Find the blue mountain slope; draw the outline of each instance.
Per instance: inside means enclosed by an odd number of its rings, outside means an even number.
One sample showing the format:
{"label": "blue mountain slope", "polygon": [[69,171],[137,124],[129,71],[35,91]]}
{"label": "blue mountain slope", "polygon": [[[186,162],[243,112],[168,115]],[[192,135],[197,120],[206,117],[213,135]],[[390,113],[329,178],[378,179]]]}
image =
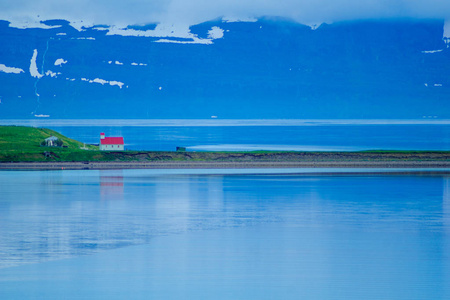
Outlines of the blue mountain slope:
{"label": "blue mountain slope", "polygon": [[[421,118],[427,116],[450,118],[449,96],[450,92],[450,52],[443,41],[443,22],[425,20],[365,21],[325,24],[314,30],[307,26],[283,20],[266,18],[252,23],[213,21],[190,27],[199,40],[210,44],[185,44],[193,39],[185,38],[146,37],[107,35],[108,31],[95,28],[78,31],[62,20],[48,21],[46,25],[58,25],[62,27],[50,29],[18,29],[9,27],[8,22],[0,21],[0,36],[4,45],[0,49],[0,64],[21,69],[25,72],[19,74],[0,72],[0,118],[25,118],[48,114],[53,118],[209,118],[212,114],[224,118]],[[31,77],[30,64],[34,51],[37,50],[36,65],[43,78]],[[208,40],[211,28],[223,29],[223,37]],[[152,30],[156,26],[150,25],[144,28],[133,27],[129,30]],[[58,59],[65,62],[55,66]],[[171,42],[160,42],[162,38]]]}

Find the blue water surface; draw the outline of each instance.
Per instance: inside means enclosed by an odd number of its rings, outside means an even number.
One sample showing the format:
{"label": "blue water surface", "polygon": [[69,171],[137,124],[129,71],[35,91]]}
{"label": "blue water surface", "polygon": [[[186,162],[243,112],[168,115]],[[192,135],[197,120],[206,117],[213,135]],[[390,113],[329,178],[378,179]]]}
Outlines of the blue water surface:
{"label": "blue water surface", "polygon": [[109,136],[121,136],[125,138],[126,148],[132,150],[144,150],[173,151],[178,146],[184,146],[189,151],[244,151],[267,150],[304,151],[349,151],[372,150],[450,150],[450,125],[322,125],[320,126],[221,126],[195,127],[191,126],[169,127],[114,126],[110,127],[56,127],[52,128],[72,138],[91,143],[98,143],[98,137],[100,128]]}
{"label": "blue water surface", "polygon": [[244,151],[267,150],[306,151],[349,151],[372,150],[450,150],[450,122],[446,120],[169,120],[64,120],[41,119],[37,120],[0,120],[0,124],[11,125],[22,125],[51,128],[69,137],[86,143],[95,144],[99,143],[100,132],[104,132],[107,136],[123,136],[125,141],[125,148],[131,150],[143,150],[174,151],[178,146],[187,147],[187,151]]}
{"label": "blue water surface", "polygon": [[0,299],[303,299],[448,299],[450,294],[450,181],[447,175],[430,175],[333,174],[313,174],[292,170],[292,174],[272,174],[266,170],[247,174],[191,170],[148,170],[0,172]]}

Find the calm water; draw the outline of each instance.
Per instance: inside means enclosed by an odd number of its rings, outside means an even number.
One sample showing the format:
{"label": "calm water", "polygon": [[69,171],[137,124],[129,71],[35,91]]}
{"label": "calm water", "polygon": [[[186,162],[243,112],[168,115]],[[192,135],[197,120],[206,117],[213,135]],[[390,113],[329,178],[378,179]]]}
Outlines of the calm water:
{"label": "calm water", "polygon": [[378,149],[391,150],[450,150],[450,122],[446,120],[47,120],[0,120],[0,124],[25,125],[50,128],[58,131],[65,135],[86,143],[99,143],[99,132],[105,132],[107,136],[124,136],[126,148],[132,150],[155,150],[174,151],[178,145],[186,147],[191,151],[215,150],[220,151],[255,150],[282,150],[331,151],[374,150]]}
{"label": "calm water", "polygon": [[178,146],[183,146],[192,151],[238,151],[263,150],[345,151],[371,150],[380,149],[405,150],[413,149],[420,150],[450,150],[450,125],[322,125],[320,126],[247,126],[181,127],[143,127],[139,126],[111,127],[55,127],[54,129],[66,135],[88,143],[98,143],[99,129],[104,130],[107,136],[124,136],[127,150],[156,150],[173,151]]}
{"label": "calm water", "polygon": [[[450,178],[445,175],[356,175],[272,174],[260,169],[263,174],[239,174],[239,170],[225,175],[221,171],[189,170],[125,170],[121,171],[66,171],[0,172],[0,299],[358,299],[450,299]],[[303,170],[289,170],[297,173]]]}

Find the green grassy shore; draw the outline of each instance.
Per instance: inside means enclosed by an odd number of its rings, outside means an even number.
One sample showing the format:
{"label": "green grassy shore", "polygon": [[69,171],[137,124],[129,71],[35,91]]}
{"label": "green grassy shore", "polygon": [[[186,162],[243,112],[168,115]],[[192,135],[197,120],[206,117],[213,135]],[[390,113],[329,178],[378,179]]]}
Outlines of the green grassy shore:
{"label": "green grassy shore", "polygon": [[[264,151],[240,152],[192,152],[158,151],[129,151],[113,152],[99,151],[98,146],[87,145],[64,136],[57,132],[50,129],[18,126],[0,126],[0,162],[243,162],[247,163],[270,162],[390,162],[417,162],[430,161],[448,162],[450,158],[450,151],[373,151],[351,152],[328,152]],[[41,142],[51,136],[58,137],[63,143],[63,147],[51,147],[41,146]]]}

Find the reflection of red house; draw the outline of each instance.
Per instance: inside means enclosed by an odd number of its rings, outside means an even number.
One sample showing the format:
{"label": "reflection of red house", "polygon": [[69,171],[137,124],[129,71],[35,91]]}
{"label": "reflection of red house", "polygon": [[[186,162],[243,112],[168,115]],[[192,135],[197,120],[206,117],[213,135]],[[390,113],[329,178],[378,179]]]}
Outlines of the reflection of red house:
{"label": "reflection of red house", "polygon": [[123,151],[124,149],[124,141],[123,137],[105,137],[105,133],[101,133],[100,136],[100,150],[106,151],[104,150],[113,151],[111,150],[118,151]]}
{"label": "reflection of red house", "polygon": [[116,199],[122,199],[124,190],[124,182],[121,169],[116,171],[100,171],[100,192],[102,196],[107,196],[107,200]]}

